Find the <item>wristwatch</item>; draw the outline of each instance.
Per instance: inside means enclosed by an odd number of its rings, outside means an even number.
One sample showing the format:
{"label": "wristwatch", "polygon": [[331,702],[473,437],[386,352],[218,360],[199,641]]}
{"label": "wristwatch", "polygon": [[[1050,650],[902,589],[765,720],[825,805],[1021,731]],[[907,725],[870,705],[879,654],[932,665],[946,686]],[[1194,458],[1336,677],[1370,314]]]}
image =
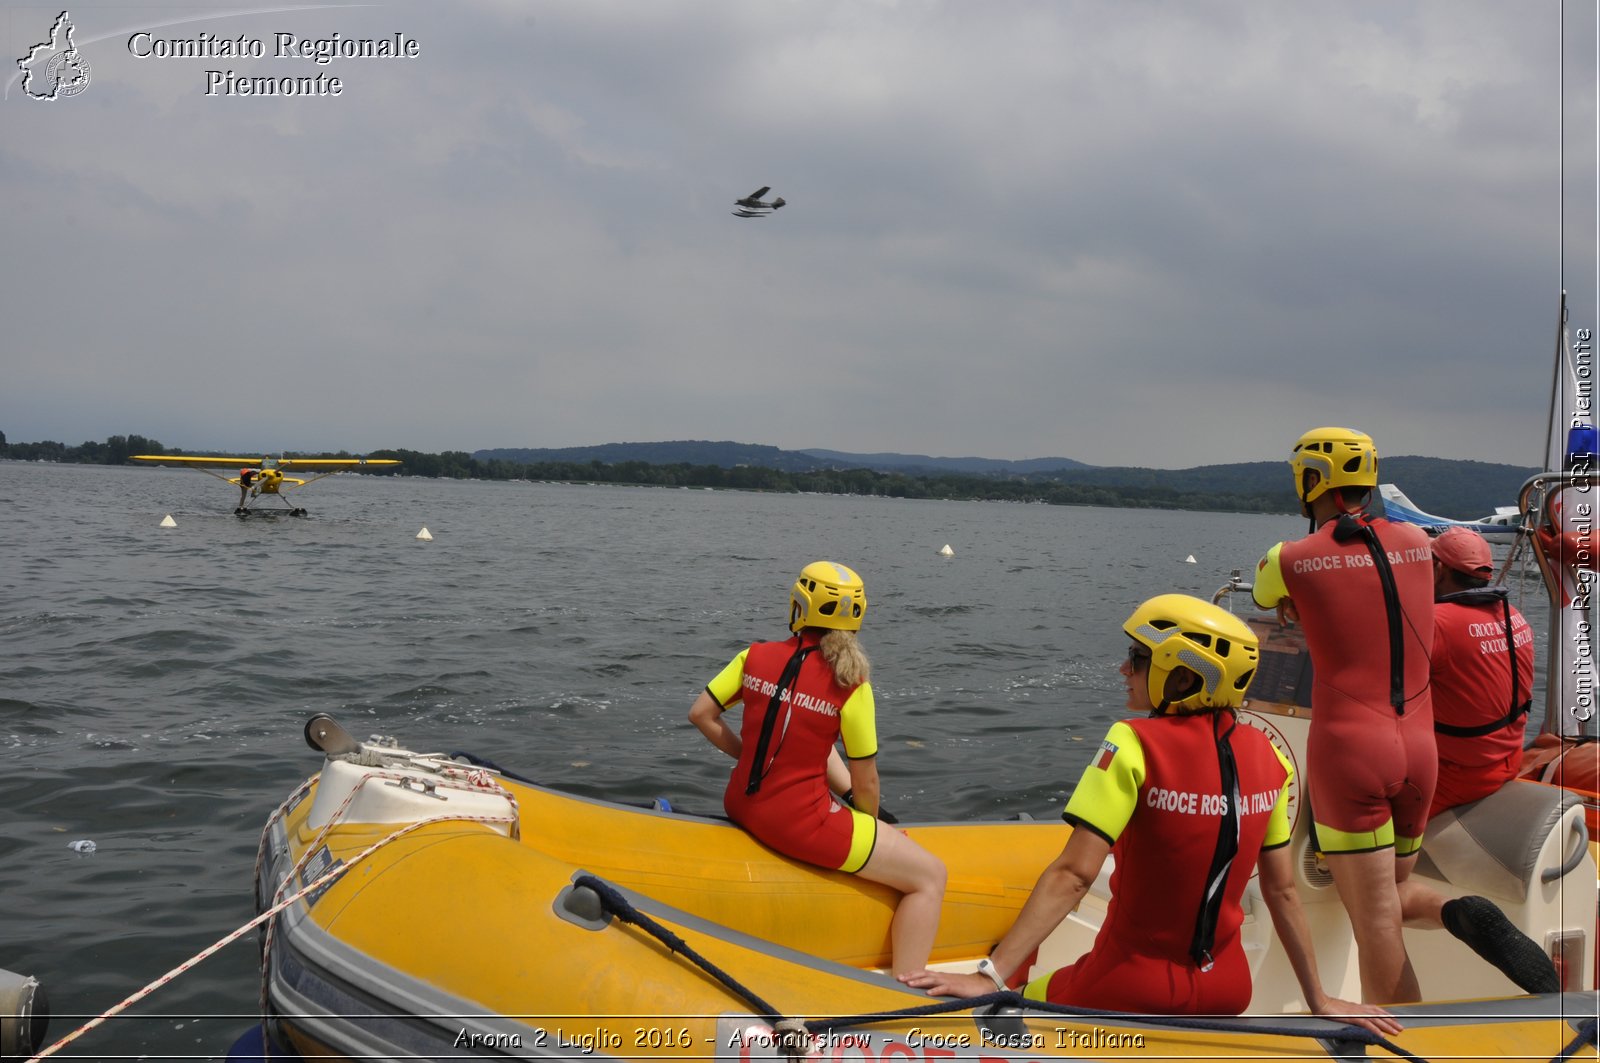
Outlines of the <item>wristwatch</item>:
{"label": "wristwatch", "polygon": [[992,980],[998,990],[1003,992],[1009,990],[1007,985],[990,958],[986,957],[979,961],[976,967],[976,971]]}

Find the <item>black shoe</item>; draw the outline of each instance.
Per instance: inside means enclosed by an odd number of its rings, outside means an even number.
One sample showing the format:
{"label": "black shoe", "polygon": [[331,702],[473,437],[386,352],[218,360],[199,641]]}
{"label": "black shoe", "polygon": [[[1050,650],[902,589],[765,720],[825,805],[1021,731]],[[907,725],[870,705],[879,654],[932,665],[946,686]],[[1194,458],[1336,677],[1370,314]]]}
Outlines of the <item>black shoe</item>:
{"label": "black shoe", "polygon": [[1442,919],[1446,929],[1500,971],[1525,992],[1533,994],[1559,992],[1561,987],[1553,961],[1534,941],[1518,930],[1494,902],[1479,896],[1469,896],[1445,902],[1442,909]]}

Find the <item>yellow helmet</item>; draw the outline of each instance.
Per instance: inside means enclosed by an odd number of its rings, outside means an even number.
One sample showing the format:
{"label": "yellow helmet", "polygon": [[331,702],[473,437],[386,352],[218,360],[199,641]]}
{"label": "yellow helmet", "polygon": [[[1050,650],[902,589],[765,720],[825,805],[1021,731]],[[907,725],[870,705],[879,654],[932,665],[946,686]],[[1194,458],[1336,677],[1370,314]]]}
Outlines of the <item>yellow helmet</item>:
{"label": "yellow helmet", "polygon": [[[1152,654],[1147,680],[1151,703],[1161,711],[1239,707],[1254,674],[1259,654],[1259,639],[1243,620],[1216,605],[1184,594],[1167,594],[1154,597],[1140,605],[1123,625],[1129,637],[1149,648]],[[1201,689],[1177,702],[1166,703],[1165,690],[1168,677],[1178,667],[1187,668],[1201,678]]]}
{"label": "yellow helmet", "polygon": [[795,633],[805,627],[815,627],[854,631],[860,629],[867,606],[864,583],[856,572],[845,566],[825,561],[818,561],[805,566],[791,591],[789,629]]}
{"label": "yellow helmet", "polygon": [[[1295,444],[1290,461],[1295,478],[1296,491],[1303,503],[1309,504],[1330,489],[1353,486],[1371,488],[1378,484],[1377,455],[1372,439],[1362,432],[1340,427],[1323,427],[1306,432]],[[1317,472],[1320,478],[1318,483],[1307,493],[1304,474],[1308,470]]]}

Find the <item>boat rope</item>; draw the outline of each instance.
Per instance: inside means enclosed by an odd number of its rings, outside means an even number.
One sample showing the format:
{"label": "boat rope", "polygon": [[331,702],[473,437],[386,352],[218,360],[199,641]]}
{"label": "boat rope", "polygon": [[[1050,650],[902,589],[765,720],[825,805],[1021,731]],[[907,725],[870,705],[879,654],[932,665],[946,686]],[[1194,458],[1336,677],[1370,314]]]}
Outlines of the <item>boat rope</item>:
{"label": "boat rope", "polygon": [[1557,1063],[1572,1058],[1581,1047],[1597,1045],[1597,1026],[1600,1026],[1600,1019],[1590,1018],[1577,1027],[1577,1037],[1562,1050],[1561,1054],[1553,1059],[1550,1063]]}
{"label": "boat rope", "polygon": [[665,945],[669,951],[681,954],[751,1006],[752,1010],[773,1024],[775,1029],[784,1018],[775,1008],[698,952],[677,934],[636,909],[615,887],[593,875],[583,875],[573,880],[574,886],[588,888],[598,896],[604,909],[622,921],[638,927]]}
{"label": "boat rope", "polygon": [[[150,995],[263,923],[269,923],[267,939],[271,937],[270,920],[303,898],[331,884],[367,857],[389,843],[423,826],[446,821],[494,823],[510,823],[515,837],[518,818],[516,797],[495,782],[489,772],[476,768],[469,771],[444,771],[447,777],[462,780],[443,785],[457,789],[487,789],[501,792],[512,806],[510,815],[497,817],[457,815],[442,815],[404,825],[371,845],[344,863],[331,867],[318,877],[287,896],[284,891],[305,862],[304,856],[274,895],[274,903],[255,917],[97,1016],[72,1031],[28,1059],[25,1063],[33,1063],[45,1059]],[[259,881],[267,839],[272,827],[318,778],[314,776],[303,783],[270,816],[258,849],[256,875]],[[362,778],[352,789],[352,796],[370,778],[415,778],[391,772],[372,772]],[[330,827],[350,804],[349,796],[329,823]],[[329,828],[325,828],[306,852],[314,852]],[[266,978],[267,951],[263,945],[263,982]]]}
{"label": "boat rope", "polygon": [[[1126,1020],[1141,1024],[1185,1030],[1293,1037],[1375,1046],[1411,1063],[1428,1062],[1373,1031],[1349,1024],[1334,1031],[1275,1025],[1257,1020],[1153,1015],[1098,1010],[1026,999],[1015,991],[997,992],[980,997],[944,1001],[889,1011],[806,1021],[785,1017],[763,999],[707,959],[671,930],[635,908],[616,888],[593,875],[581,875],[572,884],[593,890],[606,910],[624,922],[638,927],[693,963],[741,999],[772,1025],[779,1049],[792,1061],[805,1058],[815,1037],[840,1029],[969,1010],[994,1005],[1094,1019]],[[1585,1044],[1582,1033],[1572,1048]]]}

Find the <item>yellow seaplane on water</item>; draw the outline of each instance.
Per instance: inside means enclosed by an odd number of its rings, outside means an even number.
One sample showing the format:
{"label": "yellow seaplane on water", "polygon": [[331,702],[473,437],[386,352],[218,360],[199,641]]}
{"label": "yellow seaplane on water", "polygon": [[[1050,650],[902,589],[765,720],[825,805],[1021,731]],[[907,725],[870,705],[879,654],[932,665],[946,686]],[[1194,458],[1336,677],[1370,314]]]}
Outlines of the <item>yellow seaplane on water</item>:
{"label": "yellow seaplane on water", "polygon": [[[240,497],[234,513],[244,518],[261,511],[252,507],[257,498],[270,496],[282,502],[283,508],[272,507],[264,512],[301,517],[307,516],[307,511],[290,503],[283,495],[289,491],[351,467],[399,465],[399,459],[337,458],[275,458],[264,456],[258,462],[254,459],[222,456],[134,455],[132,461],[187,464],[240,488]],[[204,467],[208,465],[238,467],[238,473],[232,476]],[[285,475],[285,470],[311,469],[314,474],[304,478]]]}

